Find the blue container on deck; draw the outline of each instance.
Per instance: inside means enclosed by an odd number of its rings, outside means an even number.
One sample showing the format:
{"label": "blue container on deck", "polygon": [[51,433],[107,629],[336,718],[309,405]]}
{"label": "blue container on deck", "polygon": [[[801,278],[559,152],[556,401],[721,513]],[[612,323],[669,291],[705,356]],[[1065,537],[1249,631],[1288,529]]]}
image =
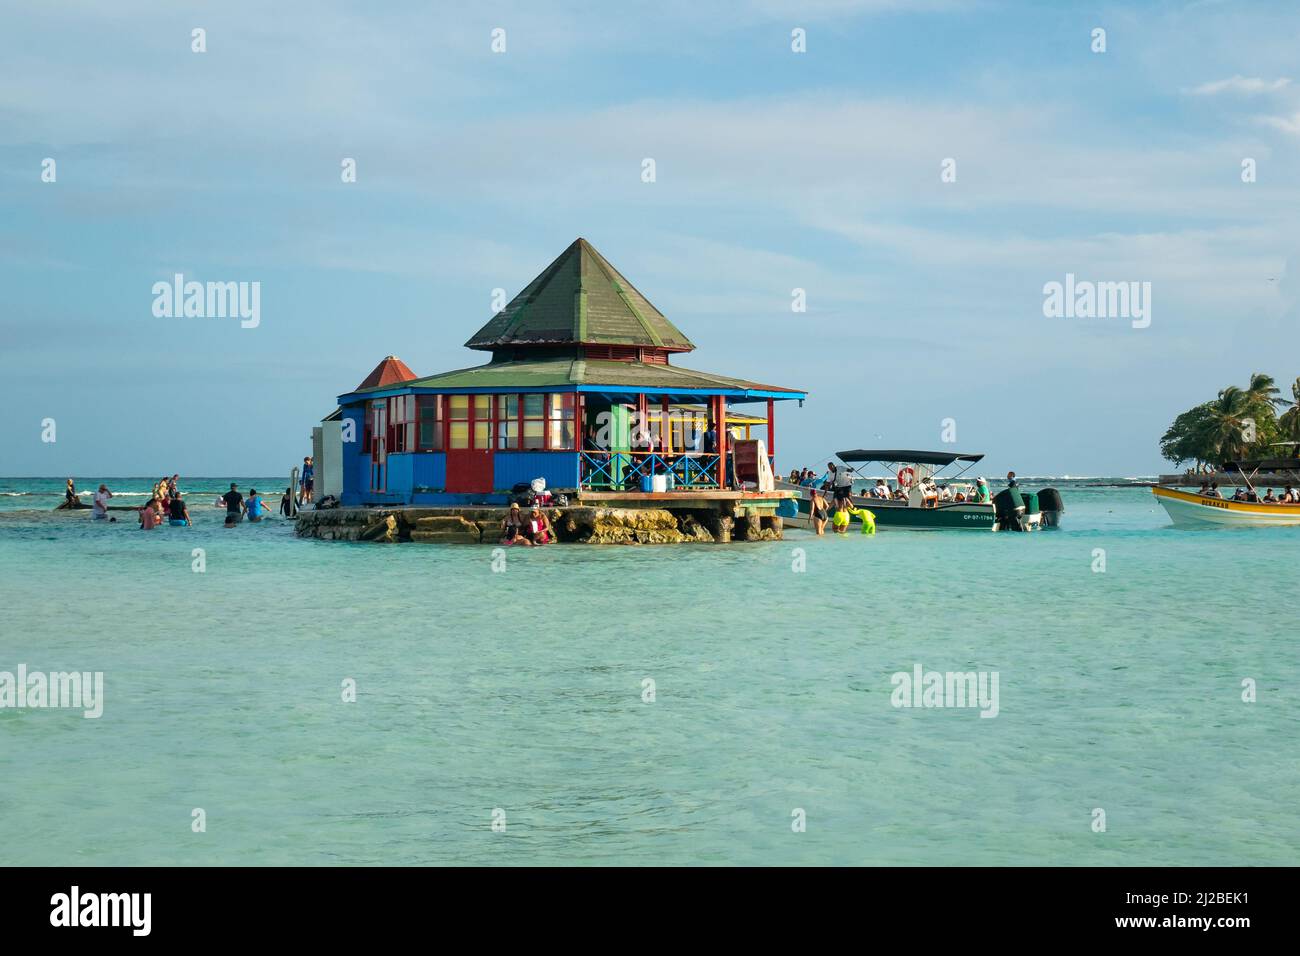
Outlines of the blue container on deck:
{"label": "blue container on deck", "polygon": [[653,478],[649,475],[643,475],[641,479],[641,490],[648,493],[653,491]]}

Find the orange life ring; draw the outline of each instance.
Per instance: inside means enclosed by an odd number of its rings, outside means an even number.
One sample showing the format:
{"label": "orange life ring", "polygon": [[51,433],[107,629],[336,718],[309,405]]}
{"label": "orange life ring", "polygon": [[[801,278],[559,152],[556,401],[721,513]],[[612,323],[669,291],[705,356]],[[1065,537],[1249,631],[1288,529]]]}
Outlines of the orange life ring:
{"label": "orange life ring", "polygon": [[896,477],[900,488],[905,488],[909,487],[914,483],[915,475],[914,469],[909,466],[905,466],[897,471]]}

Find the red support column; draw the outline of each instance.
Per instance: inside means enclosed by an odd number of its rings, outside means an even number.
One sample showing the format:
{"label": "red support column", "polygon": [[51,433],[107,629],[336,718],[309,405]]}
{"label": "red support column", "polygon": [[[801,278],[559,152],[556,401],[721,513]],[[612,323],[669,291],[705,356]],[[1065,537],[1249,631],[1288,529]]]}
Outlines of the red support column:
{"label": "red support column", "polygon": [[[720,440],[718,421],[718,401],[717,396],[709,396],[707,407],[706,431],[711,429],[715,437],[715,446],[712,453],[717,453]],[[721,487],[720,476],[720,472],[715,469],[715,477]]]}
{"label": "red support column", "polygon": [[576,392],[574,400],[574,412],[575,436],[579,453],[585,450],[585,404],[583,392]]}
{"label": "red support column", "polygon": [[718,407],[718,419],[719,425],[718,429],[719,465],[719,488],[725,488],[727,484],[727,454],[729,443],[729,431],[726,420],[726,399],[725,395],[719,395],[717,399]]}
{"label": "red support column", "polygon": [[774,420],[774,399],[770,398],[767,401],[767,420],[768,452],[774,475],[775,473],[775,453]]}
{"label": "red support column", "polygon": [[585,406],[583,394],[575,391],[573,406],[573,418],[575,433],[575,443],[577,458],[578,487],[581,488],[583,481],[585,468],[583,454],[585,450]]}
{"label": "red support column", "polygon": [[671,455],[672,451],[672,444],[671,429],[669,419],[669,399],[664,395],[661,400],[660,445],[660,452]]}
{"label": "red support column", "polygon": [[648,434],[648,395],[641,392],[638,396],[637,410],[638,414],[638,428],[636,429],[644,439]]}

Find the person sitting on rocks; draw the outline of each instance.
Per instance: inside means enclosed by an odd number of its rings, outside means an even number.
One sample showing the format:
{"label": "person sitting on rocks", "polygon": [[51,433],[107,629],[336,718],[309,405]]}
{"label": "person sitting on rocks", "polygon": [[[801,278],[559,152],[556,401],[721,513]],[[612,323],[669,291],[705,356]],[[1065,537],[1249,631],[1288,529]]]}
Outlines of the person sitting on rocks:
{"label": "person sitting on rocks", "polygon": [[534,505],[524,529],[524,533],[533,545],[542,545],[553,543],[555,539],[553,528],[548,518],[539,507]]}
{"label": "person sitting on rocks", "polygon": [[524,532],[525,524],[518,502],[512,502],[502,525],[503,534],[499,544],[506,545],[514,545],[531,546],[532,542]]}

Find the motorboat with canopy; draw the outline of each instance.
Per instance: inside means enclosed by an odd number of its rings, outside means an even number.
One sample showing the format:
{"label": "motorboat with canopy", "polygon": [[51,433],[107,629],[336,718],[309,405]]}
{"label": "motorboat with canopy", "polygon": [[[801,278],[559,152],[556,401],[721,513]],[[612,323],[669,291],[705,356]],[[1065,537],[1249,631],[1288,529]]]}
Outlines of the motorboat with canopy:
{"label": "motorboat with canopy", "polygon": [[[982,495],[976,482],[963,478],[985,455],[953,452],[906,449],[854,449],[837,452],[836,456],[858,480],[865,479],[875,487],[881,487],[861,472],[861,466],[874,463],[886,466],[894,481],[884,483],[890,497],[883,497],[871,487],[855,489],[850,498],[855,506],[865,507],[874,514],[877,528],[1012,530],[1022,531],[1058,526],[1064,509],[1060,494],[1050,487],[1037,493],[1026,493],[1018,488],[1007,488],[991,497],[986,485]],[[810,528],[811,488],[784,483],[780,487],[800,490],[799,515],[787,523]],[[942,472],[956,464],[957,472],[945,477]]]}

